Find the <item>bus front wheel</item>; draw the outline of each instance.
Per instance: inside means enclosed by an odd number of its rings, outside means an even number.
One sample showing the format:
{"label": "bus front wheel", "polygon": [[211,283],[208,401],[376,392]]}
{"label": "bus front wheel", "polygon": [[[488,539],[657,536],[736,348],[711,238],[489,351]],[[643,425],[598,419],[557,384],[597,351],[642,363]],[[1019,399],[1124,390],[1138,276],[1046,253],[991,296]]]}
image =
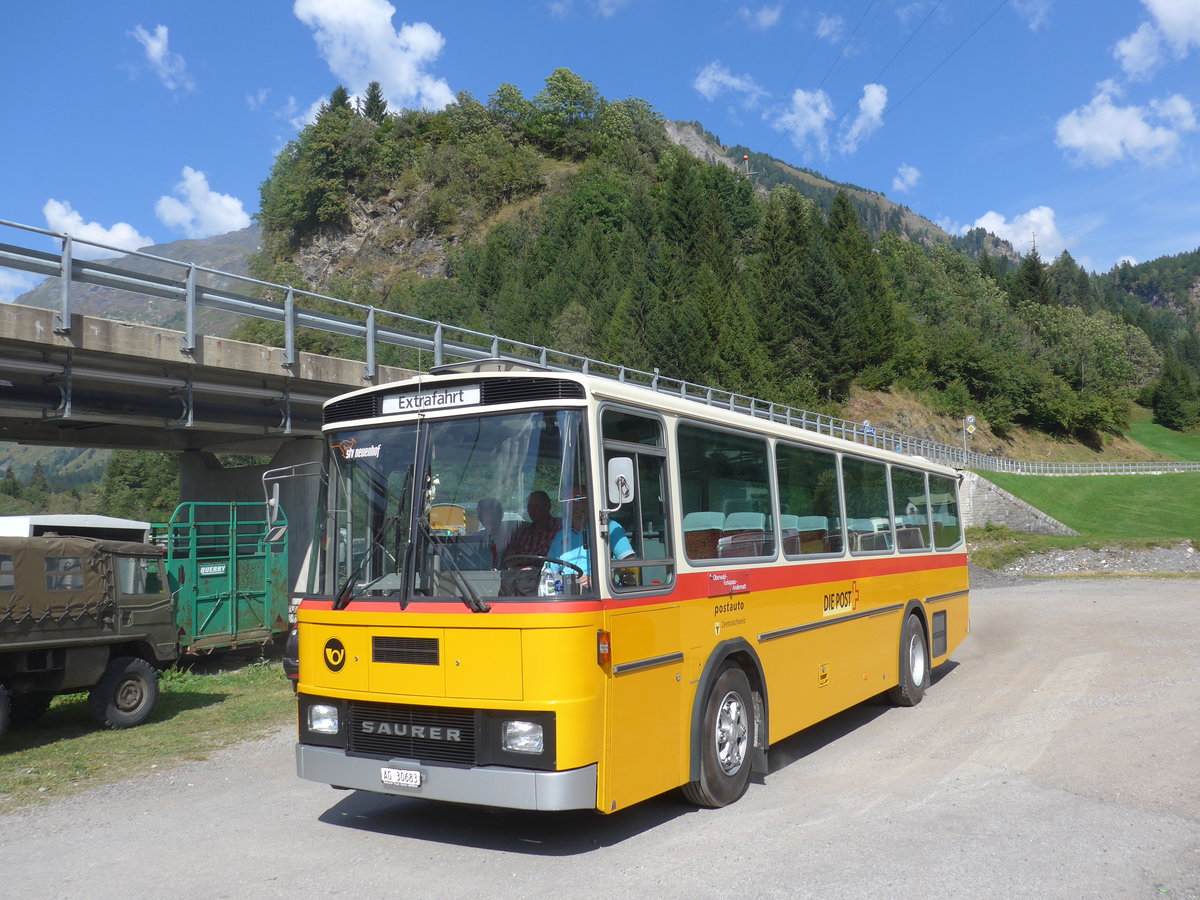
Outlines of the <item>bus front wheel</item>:
{"label": "bus front wheel", "polygon": [[751,754],[756,723],[750,683],[743,670],[730,665],[720,673],[707,699],[700,730],[700,778],[683,786],[683,793],[688,801],[702,807],[717,808],[733,803],[746,793],[751,773]]}
{"label": "bus front wheel", "polygon": [[899,684],[888,691],[888,696],[892,703],[898,706],[912,707],[920,703],[930,682],[930,669],[928,652],[923,625],[917,615],[908,615],[903,629],[899,651]]}

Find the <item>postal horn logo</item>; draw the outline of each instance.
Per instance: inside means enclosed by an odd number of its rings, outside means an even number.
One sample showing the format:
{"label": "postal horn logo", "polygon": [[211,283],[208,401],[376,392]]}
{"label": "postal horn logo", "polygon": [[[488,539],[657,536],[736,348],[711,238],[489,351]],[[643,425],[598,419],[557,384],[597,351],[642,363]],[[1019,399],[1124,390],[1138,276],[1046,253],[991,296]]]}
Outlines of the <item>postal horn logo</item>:
{"label": "postal horn logo", "polygon": [[334,672],[338,672],[343,668],[346,658],[346,652],[344,646],[341,641],[336,638],[331,638],[326,643],[323,650],[324,658],[326,664],[329,669]]}

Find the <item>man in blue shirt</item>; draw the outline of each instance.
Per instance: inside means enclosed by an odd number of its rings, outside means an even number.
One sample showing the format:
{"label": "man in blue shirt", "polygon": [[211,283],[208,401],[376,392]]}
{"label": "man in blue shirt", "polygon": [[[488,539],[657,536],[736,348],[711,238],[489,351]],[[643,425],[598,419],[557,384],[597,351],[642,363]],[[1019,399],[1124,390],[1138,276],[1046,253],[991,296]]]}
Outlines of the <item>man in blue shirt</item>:
{"label": "man in blue shirt", "polygon": [[[582,570],[579,582],[581,588],[587,588],[591,586],[589,529],[587,519],[588,507],[586,494],[577,488],[572,491],[573,496],[563,503],[570,506],[570,526],[561,530],[554,538],[547,553],[548,557],[572,564]],[[622,526],[611,517],[608,522],[609,544],[612,559],[619,560],[635,556],[635,551]],[[567,567],[566,572],[574,574],[576,570]],[[553,566],[558,570],[563,570],[563,566]]]}

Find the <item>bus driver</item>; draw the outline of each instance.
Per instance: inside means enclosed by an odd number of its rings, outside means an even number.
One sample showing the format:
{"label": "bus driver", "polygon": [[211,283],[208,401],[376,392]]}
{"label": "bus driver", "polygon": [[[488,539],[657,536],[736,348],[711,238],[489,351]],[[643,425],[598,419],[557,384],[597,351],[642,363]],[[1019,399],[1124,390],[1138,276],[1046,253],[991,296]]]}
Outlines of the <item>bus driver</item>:
{"label": "bus driver", "polygon": [[[572,564],[583,571],[578,581],[581,588],[588,588],[591,584],[589,541],[589,528],[586,520],[588,507],[586,493],[575,486],[572,490],[572,496],[563,502],[571,506],[570,524],[556,535],[549,548],[548,557]],[[612,560],[626,559],[635,555],[635,551],[622,526],[611,517],[608,522],[609,544]],[[555,565],[556,570],[564,570],[563,566]],[[565,571],[575,572],[568,566]]]}

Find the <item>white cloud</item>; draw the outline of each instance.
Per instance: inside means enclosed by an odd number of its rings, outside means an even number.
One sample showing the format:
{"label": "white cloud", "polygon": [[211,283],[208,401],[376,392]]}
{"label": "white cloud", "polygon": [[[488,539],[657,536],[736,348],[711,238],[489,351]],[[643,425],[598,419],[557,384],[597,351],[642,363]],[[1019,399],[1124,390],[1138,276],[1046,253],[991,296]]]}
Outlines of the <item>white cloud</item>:
{"label": "white cloud", "polygon": [[991,210],[976,220],[973,225],[960,227],[959,233],[964,234],[972,228],[981,228],[1009,242],[1019,253],[1026,254],[1036,245],[1040,256],[1044,259],[1050,259],[1059,255],[1067,244],[1055,221],[1055,210],[1043,204],[1015,217],[1010,223],[1004,215]]}
{"label": "white cloud", "polygon": [[797,148],[804,151],[812,147],[823,157],[828,157],[828,126],[833,114],[832,104],[827,94],[819,89],[813,92],[797,89],[792,95],[790,107],[771,122],[772,127],[789,135]]}
{"label": "white cloud", "polygon": [[404,24],[397,32],[390,21],[396,9],[385,0],[295,0],[293,10],[298,19],[313,30],[318,49],[333,74],[343,81],[352,93],[363,93],[370,81],[378,80],[390,104],[399,107],[417,106],[429,109],[439,109],[454,102],[454,95],[445,80],[432,76],[426,70],[437,58],[445,44],[443,36],[427,23]]}
{"label": "white cloud", "polygon": [[1145,22],[1132,34],[1117,42],[1113,53],[1128,76],[1136,80],[1145,80],[1158,68],[1162,61],[1161,44],[1159,32],[1152,24]]}
{"label": "white cloud", "polygon": [[1171,44],[1179,58],[1185,57],[1193,45],[1200,47],[1200,4],[1195,0],[1141,0],[1155,20],[1155,24],[1164,40]]}
{"label": "white cloud", "polygon": [[844,19],[839,16],[827,16],[824,14],[820,14],[815,31],[816,36],[820,39],[835,43],[839,40],[844,29],[845,23]]}
{"label": "white cloud", "polygon": [[1119,266],[1126,263],[1132,266],[1137,265],[1138,261],[1134,256],[1124,255],[1118,259],[1116,265]]}
{"label": "white cloud", "polygon": [[907,192],[918,184],[921,177],[921,172],[916,168],[907,164],[901,164],[898,168],[896,176],[893,178],[892,189],[897,192],[903,193]]}
{"label": "white cloud", "polygon": [[1191,131],[1196,129],[1197,125],[1194,108],[1190,102],[1181,95],[1176,94],[1161,100],[1151,100],[1150,106],[1155,115],[1172,123],[1181,131]]}
{"label": "white cloud", "polygon": [[565,19],[571,11],[571,0],[555,0],[555,2],[551,2],[547,4],[547,8],[552,18],[559,19]]}
{"label": "white cloud", "polygon": [[110,250],[84,245],[75,245],[74,256],[85,259],[96,259],[119,255],[123,252],[136,250],[154,243],[152,238],[142,235],[131,225],[121,222],[107,228],[96,222],[85,222],[82,215],[73,209],[69,203],[51,199],[42,207],[49,231],[69,233],[73,238],[105,245],[117,249]]}
{"label": "white cloud", "polygon": [[773,7],[763,6],[755,10],[745,7],[739,8],[738,15],[752,27],[763,30],[774,27],[779,21],[782,15],[783,5],[781,4]]}
{"label": "white cloud", "polygon": [[7,303],[11,302],[21,295],[35,287],[38,282],[42,280],[41,277],[28,273],[0,268],[0,303]]}
{"label": "white cloud", "polygon": [[[1112,81],[1105,81],[1098,86],[1097,93],[1087,105],[1072,111],[1058,120],[1056,127],[1056,144],[1081,162],[1101,166],[1131,159],[1143,165],[1160,165],[1170,161],[1176,154],[1182,131],[1195,130],[1196,124],[1191,104],[1179,94],[1160,101],[1152,101],[1149,107],[1121,106],[1114,102],[1120,91]],[[1161,120],[1160,124],[1153,123],[1152,118]]]}
{"label": "white cloud", "polygon": [[265,103],[270,93],[270,88],[260,88],[253,94],[246,95],[246,100],[248,108],[253,111],[260,109]]}
{"label": "white cloud", "polygon": [[596,5],[602,16],[611,17],[627,4],[628,0],[597,0]]}
{"label": "white cloud", "polygon": [[748,75],[735,76],[718,61],[713,61],[699,73],[692,83],[693,88],[708,100],[713,101],[719,95],[728,90],[744,95],[745,106],[752,107],[761,99],[770,95]]}
{"label": "white cloud", "polygon": [[883,112],[886,107],[888,94],[886,87],[872,83],[864,86],[863,94],[858,103],[858,114],[847,130],[843,134],[839,143],[839,149],[847,154],[856,152],[859,142],[868,137],[882,125]]}
{"label": "white cloud", "polygon": [[241,201],[229,195],[211,191],[204,173],[185,166],[182,171],[183,179],[173,188],[178,197],[163,196],[156,202],[155,211],[160,221],[169,227],[182,231],[188,238],[201,238],[245,228],[250,224],[250,217],[246,214]]}
{"label": "white cloud", "polygon": [[1048,21],[1050,0],[1013,0],[1013,9],[1024,20],[1031,31],[1036,31]]}
{"label": "white cloud", "polygon": [[186,64],[182,56],[169,50],[168,43],[168,27],[157,24],[152,35],[139,24],[130,34],[143,46],[149,64],[163,85],[170,90],[180,89],[193,90],[194,82],[187,70]]}
{"label": "white cloud", "polygon": [[309,106],[302,110],[294,97],[289,96],[285,105],[276,114],[277,118],[285,119],[294,131],[298,131],[315,122],[321,109],[328,99],[328,96],[321,96],[312,101]]}

